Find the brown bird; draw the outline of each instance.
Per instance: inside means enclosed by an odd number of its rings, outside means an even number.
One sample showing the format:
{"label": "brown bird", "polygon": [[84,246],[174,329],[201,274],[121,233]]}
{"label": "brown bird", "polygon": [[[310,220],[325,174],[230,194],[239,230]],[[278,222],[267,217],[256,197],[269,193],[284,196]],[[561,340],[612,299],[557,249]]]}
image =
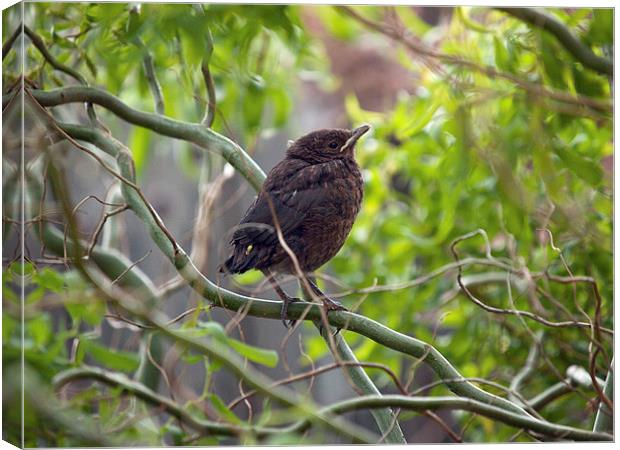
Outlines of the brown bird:
{"label": "brown bird", "polygon": [[286,322],[289,303],[300,300],[288,296],[279,285],[276,277],[291,274],[299,278],[299,272],[290,256],[280,242],[277,233],[278,226],[285,242],[297,259],[301,271],[311,289],[323,302],[328,311],[346,309],[339,303],[326,296],[308,275],[331,259],[342,247],[360,209],[363,195],[363,182],[359,167],[354,157],[354,149],[357,141],[371,127],[364,125],[353,130],[339,129],[321,129],[305,135],[290,144],[283,159],[269,172],[260,192],[237,226],[231,239],[232,253],[220,268],[220,272],[241,273],[251,269],[258,269],[266,276],[283,302],[281,316],[286,327],[291,326]]}

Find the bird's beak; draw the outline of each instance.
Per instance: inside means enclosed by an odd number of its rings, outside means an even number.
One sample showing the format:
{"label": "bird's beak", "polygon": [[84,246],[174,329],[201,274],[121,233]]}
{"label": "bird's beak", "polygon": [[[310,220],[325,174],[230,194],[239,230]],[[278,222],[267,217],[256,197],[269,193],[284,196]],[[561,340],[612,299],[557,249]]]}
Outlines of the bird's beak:
{"label": "bird's beak", "polygon": [[341,153],[353,147],[359,138],[371,129],[369,125],[363,125],[359,127],[352,130],[351,136],[345,143],[341,149]]}

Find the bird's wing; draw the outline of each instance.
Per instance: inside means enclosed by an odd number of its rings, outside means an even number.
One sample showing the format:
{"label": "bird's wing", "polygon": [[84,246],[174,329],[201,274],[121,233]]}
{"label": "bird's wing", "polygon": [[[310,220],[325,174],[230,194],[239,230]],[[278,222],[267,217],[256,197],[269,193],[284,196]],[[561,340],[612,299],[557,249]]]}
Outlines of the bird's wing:
{"label": "bird's wing", "polygon": [[275,229],[274,215],[268,201],[271,201],[277,220],[278,225],[285,236],[299,226],[303,221],[310,209],[328,194],[324,183],[321,183],[322,173],[321,167],[309,166],[298,171],[284,182],[277,185],[273,183],[266,183],[266,189],[261,191],[242,219],[232,238],[232,243],[243,246],[254,245],[271,245],[276,243],[278,239]]}

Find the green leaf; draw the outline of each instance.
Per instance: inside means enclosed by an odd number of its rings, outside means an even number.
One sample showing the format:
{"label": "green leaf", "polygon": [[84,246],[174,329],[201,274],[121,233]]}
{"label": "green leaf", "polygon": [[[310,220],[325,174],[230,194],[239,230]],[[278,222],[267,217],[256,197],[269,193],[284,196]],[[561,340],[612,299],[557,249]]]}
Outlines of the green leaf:
{"label": "green leaf", "polygon": [[63,289],[64,285],[64,280],[61,274],[48,267],[44,267],[44,268],[36,272],[33,276],[32,280],[47,289],[53,292],[57,293],[61,293]]}
{"label": "green leaf", "polygon": [[50,321],[50,317],[47,315],[41,315],[26,322],[26,331],[28,335],[32,336],[36,345],[40,347],[44,347],[49,341],[52,335],[52,330]]}
{"label": "green leaf", "polygon": [[260,271],[256,270],[250,270],[242,274],[235,275],[235,281],[241,284],[246,285],[250,285],[254,284],[258,282],[262,279],[263,275]]}
{"label": "green leaf", "polygon": [[278,356],[277,352],[250,345],[227,336],[222,326],[218,323],[213,321],[209,322],[199,321],[198,326],[208,334],[212,335],[222,342],[228,345],[240,354],[251,361],[270,367],[275,367],[278,362]]}
{"label": "green leaf", "polygon": [[203,335],[208,334],[213,335],[219,338],[223,339],[227,339],[224,328],[218,322],[212,321],[207,322],[203,321],[198,321],[197,325],[200,329],[204,331]]}
{"label": "green leaf", "polygon": [[92,326],[99,324],[103,319],[106,309],[104,302],[97,298],[90,295],[86,296],[83,295],[76,298],[73,293],[72,296],[76,301],[70,301],[65,303],[65,307],[73,320],[76,323],[83,321]]}
{"label": "green leaf", "polygon": [[270,367],[275,367],[278,363],[278,355],[276,351],[259,348],[228,337],[227,341],[229,345],[239,353],[251,361]]}
{"label": "green leaf", "polygon": [[511,71],[512,67],[511,61],[511,57],[508,50],[504,44],[503,40],[501,40],[498,36],[494,35],[493,38],[494,49],[495,59],[496,64],[501,70],[506,71]]}
{"label": "green leaf", "polygon": [[143,172],[148,159],[151,145],[152,132],[151,131],[141,127],[133,127],[130,139],[129,140],[129,148],[131,149],[136,169],[136,176],[139,178]]}
{"label": "green leaf", "polygon": [[572,68],[572,72],[576,89],[580,94],[592,97],[602,97],[605,92],[605,86],[607,82],[606,78],[597,75],[588,70],[584,69],[580,64],[575,63]]}
{"label": "green leaf", "polygon": [[213,407],[220,417],[230,423],[238,425],[244,423],[233,413],[228,409],[223,401],[216,394],[212,393],[207,397]]}
{"label": "green leaf", "polygon": [[585,36],[585,40],[591,44],[596,45],[613,44],[613,9],[607,8],[597,8],[593,10],[593,19],[590,24],[589,30]]}
{"label": "green leaf", "polygon": [[139,359],[137,354],[129,352],[117,350],[112,350],[89,339],[80,339],[80,347],[82,347],[84,352],[103,365],[108,368],[125,372],[133,372],[139,367]]}
{"label": "green leaf", "polygon": [[562,55],[562,50],[554,39],[546,33],[541,32],[541,52],[542,60],[545,72],[551,81],[552,85],[560,89],[566,89],[566,82],[564,76],[564,72],[566,67],[560,55]]}
{"label": "green leaf", "polygon": [[592,186],[597,186],[601,182],[603,175],[603,170],[600,164],[588,158],[581,155],[574,150],[568,149],[561,145],[557,145],[553,147],[555,152],[558,155],[566,167]]}

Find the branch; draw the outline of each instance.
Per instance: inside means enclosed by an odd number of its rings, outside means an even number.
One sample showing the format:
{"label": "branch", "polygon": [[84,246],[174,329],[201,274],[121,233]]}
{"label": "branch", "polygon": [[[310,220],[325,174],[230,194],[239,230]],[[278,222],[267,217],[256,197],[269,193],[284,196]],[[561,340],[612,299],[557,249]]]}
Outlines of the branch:
{"label": "branch", "polygon": [[[521,386],[521,384],[529,379],[534,374],[539,354],[539,350],[538,343],[534,342],[531,347],[523,367],[516,375],[513,379],[510,385],[510,391],[519,393]],[[521,401],[513,394],[509,394],[509,398],[516,402]]]}
{"label": "branch", "polygon": [[597,55],[575,35],[571,31],[567,26],[551,15],[541,10],[531,8],[519,7],[497,7],[496,9],[512,16],[533,26],[544,30],[555,36],[565,49],[586,67],[609,77],[613,77],[613,62],[603,57]]}
{"label": "branch", "polygon": [[21,22],[16,28],[9,38],[6,40],[2,47],[2,60],[4,60],[14,44],[15,41],[20,34],[21,34],[23,25]]}
{"label": "branch", "polygon": [[[592,323],[584,322],[578,322],[574,320],[559,322],[553,322],[527,310],[508,309],[500,308],[488,305],[475,296],[463,281],[463,264],[459,264],[461,260],[455,246],[460,242],[471,237],[476,234],[482,234],[488,242],[486,231],[479,229],[472,232],[468,233],[453,240],[450,245],[451,252],[455,260],[458,271],[457,276],[457,284],[466,297],[476,305],[488,312],[500,315],[510,315],[519,317],[520,319],[527,318],[535,321],[543,325],[553,328],[585,328],[592,329],[596,328]],[[600,327],[597,329],[613,336],[613,330]],[[494,260],[491,254],[487,250],[487,259]]]}
{"label": "branch", "polygon": [[[156,75],[153,58],[151,54],[138,35],[136,34],[130,41],[139,48],[143,56],[142,60],[145,76],[153,97],[155,110],[156,113],[163,115],[165,110],[163,92],[160,84]],[[140,14],[141,8],[139,3],[132,5],[130,9],[130,18],[128,26],[130,27],[134,20],[138,20]]]}
{"label": "branch", "polygon": [[163,115],[165,110],[164,99],[162,89],[156,75],[153,59],[149,51],[144,46],[140,40],[141,48],[144,53],[143,60],[143,66],[146,78],[153,96],[155,107],[155,112],[158,114]]}
{"label": "branch", "polygon": [[371,20],[361,15],[351,7],[341,5],[336,8],[369,28],[382,34],[403,45],[414,53],[439,59],[444,62],[469,69],[492,78],[501,78],[511,82],[522,89],[537,97],[543,96],[558,101],[587,107],[610,114],[614,111],[611,103],[580,95],[576,96],[540,85],[506,72],[501,72],[490,66],[483,66],[458,56],[438,52],[410,39],[402,32],[382,23]]}
{"label": "branch", "polygon": [[41,37],[34,32],[27,26],[24,25],[24,32],[30,39],[33,44],[50,64],[54,68],[59,71],[63,72],[73,78],[81,84],[87,86],[88,82],[84,76],[74,69],[57,61],[49,52]]}
{"label": "branch", "polygon": [[[109,436],[100,430],[97,423],[77,411],[69,410],[59,403],[51,391],[46,387],[34,368],[27,364],[20,367],[17,363],[3,369],[5,386],[3,402],[3,408],[10,407],[25,407],[30,417],[34,414],[38,415],[44,427],[48,426],[61,429],[63,433],[78,439],[80,444],[85,446],[102,447],[121,447],[131,443],[119,441],[115,436]],[[78,443],[64,441],[64,445],[79,445]],[[7,420],[5,415],[4,424]],[[24,397],[20,397],[23,392]]]}
{"label": "branch", "polygon": [[[328,318],[331,325],[344,330],[350,330],[363,335],[386,347],[417,358],[422,358],[440,378],[451,379],[463,379],[461,375],[445,358],[442,354],[429,344],[397,332],[371,319],[351,312],[336,311],[330,313]],[[276,319],[280,319],[281,302],[244,296],[221,288],[202,275],[196,268],[183,249],[179,246],[175,255],[170,246],[163,245],[161,239],[155,241],[166,255],[173,263],[186,282],[197,292],[215,305],[234,311],[244,308],[252,316]],[[499,406],[519,414],[527,414],[522,408],[507,400],[484,391],[468,382],[448,382],[447,386],[456,394],[490,404]],[[103,147],[114,147],[116,144],[100,131],[92,128],[62,124],[64,131],[76,138],[102,146],[102,150],[107,151]],[[289,317],[296,320],[305,315],[305,320],[321,320],[321,313],[319,305],[302,302],[297,302],[289,306]],[[139,217],[144,221],[151,235],[160,231],[157,224],[150,215],[143,214]],[[140,210],[140,206],[135,204],[138,199],[125,199],[135,211]],[[93,253],[101,250],[96,246]],[[129,152],[123,152],[128,158]]]}
{"label": "branch", "polygon": [[92,379],[104,383],[110,386],[120,386],[125,391],[156,407],[161,407],[169,414],[175,417],[184,424],[199,432],[227,436],[236,436],[249,432],[261,437],[271,434],[281,433],[282,429],[239,425],[219,423],[195,417],[169,398],[155,392],[139,382],[132,380],[123,374],[112,372],[96,367],[81,366],[80,368],[69,369],[61,372],[54,376],[52,383],[57,391],[67,384],[75,380]]}
{"label": "branch", "polygon": [[[394,373],[386,366],[382,364],[369,362],[346,361],[342,361],[338,363],[333,363],[313,369],[309,371],[291,376],[287,378],[277,381],[273,386],[277,386],[291,383],[313,377],[337,368],[356,366],[379,369],[383,371],[389,376],[391,377],[398,389],[403,396],[408,394]],[[255,391],[250,391],[228,403],[227,409],[232,409],[242,402],[252,397],[258,393]]]}
{"label": "branch", "polygon": [[[89,84],[86,78],[76,70],[57,61],[49,52],[41,37],[24,25],[23,29],[25,34],[29,37],[35,46],[52,67],[72,77],[84,86],[88,86]],[[89,101],[86,106],[87,112],[90,119],[93,124],[99,124],[96,113],[92,104]]]}
{"label": "branch", "polygon": [[575,390],[571,384],[571,380],[567,378],[567,379],[558,382],[528,401],[529,405],[535,410],[539,411],[547,405],[558,398]]}
{"label": "branch", "polygon": [[[354,353],[342,336],[337,336],[335,344],[336,351],[341,360],[336,363],[344,366],[351,380],[359,391],[360,394],[373,395],[381,396],[381,393],[364,370],[362,365],[358,361]],[[389,407],[370,411],[386,443],[391,444],[407,444],[400,425],[397,420],[397,416]],[[332,332],[328,329],[323,329],[322,336],[328,342],[326,334]],[[396,377],[392,376],[401,390],[404,389]]]}
{"label": "branch", "polygon": [[563,395],[574,391],[577,386],[593,390],[594,388],[590,375],[584,368],[576,365],[572,365],[567,368],[566,373],[566,378],[550,387],[527,402],[529,405],[536,410],[540,410],[550,403]]}
{"label": "branch", "polygon": [[[595,432],[613,432],[613,413],[604,402],[601,401],[597,413],[595,420],[594,429]],[[611,366],[608,371],[604,386],[604,395],[609,399],[613,399],[614,379],[613,369],[614,363],[612,358]]]}
{"label": "branch", "polygon": [[202,124],[211,129],[215,116],[216,104],[215,87],[212,75],[210,71],[209,64],[213,51],[213,44],[211,31],[208,27],[206,31],[207,47],[207,54],[202,62],[201,69],[205,83],[205,86],[207,93],[208,100],[203,119]]}
{"label": "branch", "polygon": [[[229,348],[216,340],[212,341],[199,340],[179,331],[170,329],[162,319],[163,315],[135,297],[130,292],[110,283],[110,277],[93,265],[87,266],[79,256],[84,251],[77,235],[77,224],[71,213],[71,208],[66,194],[67,190],[64,174],[58,171],[54,165],[50,163],[50,172],[53,189],[62,206],[66,219],[70,223],[69,232],[73,240],[74,263],[81,274],[101,292],[103,299],[118,307],[159,331],[165,336],[186,347],[219,362],[250,386],[282,404],[295,408],[312,421],[337,433],[348,437],[357,443],[376,443],[377,437],[358,426],[327,413],[320,413],[313,402],[287,389],[269,387],[272,381],[266,376],[246,364],[237,354],[231,353]],[[31,184],[38,184],[31,174],[27,175]],[[36,188],[28,191],[29,196],[36,192]]]}
{"label": "branch", "polygon": [[613,441],[613,435],[602,432],[593,432],[572,427],[560,425],[513,413],[501,408],[478,402],[474,400],[455,397],[408,397],[397,395],[387,395],[385,396],[367,396],[350,399],[331,405],[322,411],[334,413],[341,413],[368,408],[395,407],[418,411],[443,409],[445,408],[469,411],[501,422],[511,426],[536,432],[552,437],[582,441]]}
{"label": "branch", "polygon": [[[258,190],[262,184],[265,174],[252,158],[232,140],[201,125],[171,119],[167,117],[141,111],[131,108],[119,99],[105,91],[91,87],[72,86],[48,91],[36,90],[29,90],[33,97],[43,106],[55,106],[63,104],[88,101],[103,106],[122,119],[130,123],[150,129],[159,134],[191,142],[201,147],[218,153],[225,159]],[[8,102],[11,96],[3,96],[3,108]]]}

